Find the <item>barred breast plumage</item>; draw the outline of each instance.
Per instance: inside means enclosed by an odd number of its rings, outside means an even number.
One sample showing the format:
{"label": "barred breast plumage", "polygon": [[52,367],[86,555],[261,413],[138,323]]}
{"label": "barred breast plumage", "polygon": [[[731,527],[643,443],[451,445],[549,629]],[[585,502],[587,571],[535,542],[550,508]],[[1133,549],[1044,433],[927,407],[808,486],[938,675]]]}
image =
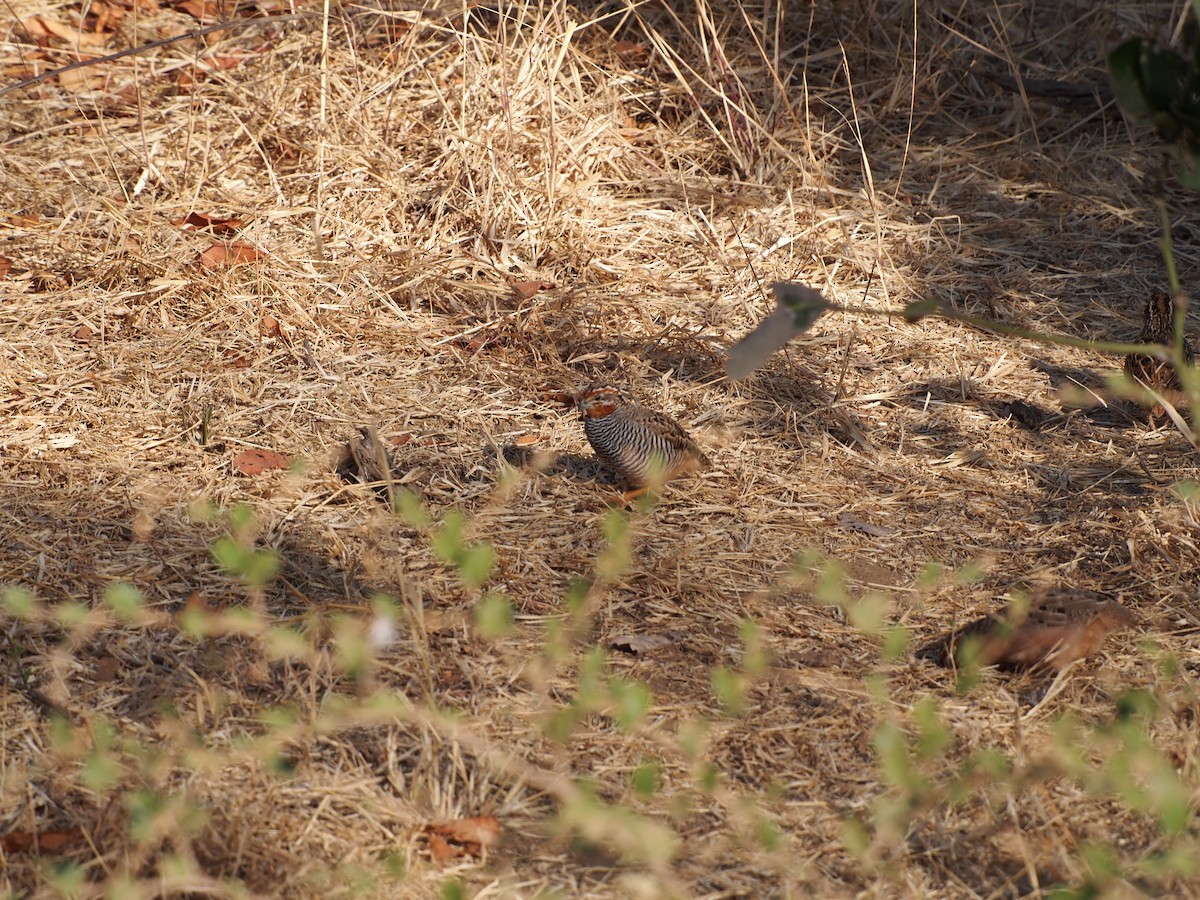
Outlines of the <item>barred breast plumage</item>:
{"label": "barred breast plumage", "polygon": [[[1186,402],[1181,381],[1173,365],[1145,354],[1130,354],[1125,357],[1124,368],[1126,376],[1141,382],[1176,406]],[[1149,299],[1144,314],[1143,325],[1138,339],[1139,343],[1171,345],[1173,339],[1173,324],[1174,306],[1170,295],[1164,292],[1157,292]],[[1190,364],[1194,363],[1194,348],[1186,335],[1183,348],[1185,361]],[[1152,419],[1163,412],[1161,405],[1153,405],[1151,412]]]}
{"label": "barred breast plumage", "polygon": [[576,396],[582,416],[585,435],[598,456],[613,468],[623,480],[637,487],[655,486],[687,472],[705,470],[712,464],[695,442],[679,424],[664,414],[627,401],[616,389],[608,385],[599,384],[590,386]]}

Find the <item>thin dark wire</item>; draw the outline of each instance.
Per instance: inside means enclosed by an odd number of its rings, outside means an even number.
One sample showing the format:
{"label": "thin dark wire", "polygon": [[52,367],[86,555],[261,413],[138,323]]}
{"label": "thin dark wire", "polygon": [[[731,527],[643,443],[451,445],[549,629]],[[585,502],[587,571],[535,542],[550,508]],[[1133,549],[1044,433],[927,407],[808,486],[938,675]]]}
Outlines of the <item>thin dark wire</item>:
{"label": "thin dark wire", "polygon": [[278,16],[228,21],[193,30],[183,34],[147,43],[102,57],[88,60],[80,60],[65,66],[48,71],[0,89],[0,96],[19,89],[35,85],[70,71],[85,67],[103,64],[177,42],[206,35],[220,30],[244,28],[253,25],[279,23],[309,17],[303,14],[293,14],[285,16]]}

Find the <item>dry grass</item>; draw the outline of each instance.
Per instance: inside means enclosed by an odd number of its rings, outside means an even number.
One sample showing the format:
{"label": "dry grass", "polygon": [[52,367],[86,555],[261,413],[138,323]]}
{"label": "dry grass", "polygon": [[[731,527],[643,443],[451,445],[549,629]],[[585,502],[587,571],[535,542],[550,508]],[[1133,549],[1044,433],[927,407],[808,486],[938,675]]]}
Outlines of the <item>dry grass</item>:
{"label": "dry grass", "polygon": [[[1133,339],[1145,296],[1164,282],[1153,203],[1143,184],[1158,158],[1109,105],[1057,103],[995,84],[989,74],[1103,85],[1105,48],[1135,30],[1169,34],[1184,3],[1103,3],[773,6],[508,4],[500,16],[477,8],[297,7],[298,18],[180,42],[91,69],[95,83],[47,83],[0,96],[0,252],[14,267],[0,283],[3,582],[34,591],[44,613],[4,619],[0,832],[82,831],[61,854],[1,851],[0,885],[15,896],[50,896],[64,860],[80,866],[82,893],[434,896],[452,881],[478,896],[1038,896],[1057,883],[1200,897],[1200,881],[1132,865],[1169,845],[1152,816],[1056,761],[1060,716],[1103,727],[1123,690],[1138,687],[1159,700],[1146,731],[1196,800],[1197,509],[1171,486],[1197,477],[1196,456],[1177,432],[1067,403],[1060,392],[1116,368],[1110,357],[998,338],[951,322],[829,316],[744,385],[724,379],[724,348],[771,310],[762,286],[781,277],[817,285],[841,302],[896,306],[926,296],[1029,327],[1098,339]],[[965,696],[941,668],[886,653],[855,600],[883,591],[886,621],[928,638],[996,603],[1012,587],[1049,583],[1106,591],[1140,612],[1152,647],[1127,634],[1038,703],[1029,678],[989,673]],[[574,614],[565,598],[606,553],[611,491],[574,418],[548,395],[603,377],[682,419],[714,459],[716,467],[630,519],[628,563],[595,582]],[[486,588],[511,598],[516,627],[488,640],[473,625],[481,590],[464,586],[423,534],[334,466],[341,447],[365,425],[395,438],[396,479],[437,519],[461,509],[469,538],[493,545],[497,566]],[[998,748],[1021,777],[977,787],[959,803],[935,797],[894,818],[880,804],[904,793],[880,765],[875,736],[892,721],[915,733],[914,702],[935,697],[954,741],[924,764],[935,781],[951,778],[976,750]],[[210,550],[228,523],[195,504],[253,509],[257,542],[283,557],[280,576],[258,591],[220,569]],[[668,635],[669,645],[639,656],[611,649],[603,673],[650,687],[649,713],[625,730],[612,699],[585,678],[589,650],[631,635]],[[431,860],[426,824],[495,814],[504,837],[484,859]],[[198,268],[197,255],[219,238],[170,224],[192,211],[247,220],[237,239],[270,252],[255,264]],[[377,591],[400,598],[399,634],[355,680],[346,659]],[[35,50],[29,15],[69,22],[79,7],[13,0],[0,36],[6,80]],[[130,9],[99,53],[195,28],[184,11]],[[196,638],[175,617],[187,603],[219,611],[249,603],[261,617],[235,633]],[[847,603],[834,606],[791,561],[804,548],[841,562]],[[1195,293],[1194,197],[1171,193],[1183,286]],[[233,458],[248,447],[272,449],[307,463],[290,472],[239,475]],[[145,614],[123,625],[99,601],[118,582],[144,592]],[[744,684],[740,713],[721,709],[711,677],[722,666]],[[1017,397],[1048,411],[1040,431],[1021,428],[1003,405]],[[1126,873],[1106,879],[1085,848],[1108,844]],[[584,707],[565,741],[546,728],[573,698]],[[578,778],[627,820],[584,813]],[[633,791],[631,775],[649,760],[661,767],[656,792]],[[277,653],[278,625],[294,626],[304,651]],[[55,623],[72,602],[94,612],[82,627]],[[753,619],[765,658],[747,652],[743,620]],[[290,711],[286,729],[263,725],[268,710]],[[511,285],[531,280],[554,285],[523,297]],[[853,820],[868,823],[863,849],[846,832]],[[73,736],[52,723],[55,708],[71,715]],[[50,65],[74,58],[54,39]]]}

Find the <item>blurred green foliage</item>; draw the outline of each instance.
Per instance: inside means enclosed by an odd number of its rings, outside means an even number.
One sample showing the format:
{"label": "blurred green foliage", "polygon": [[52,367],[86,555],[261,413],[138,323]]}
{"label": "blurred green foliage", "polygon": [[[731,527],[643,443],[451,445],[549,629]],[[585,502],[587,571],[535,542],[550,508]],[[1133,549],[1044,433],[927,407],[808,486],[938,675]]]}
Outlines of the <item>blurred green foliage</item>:
{"label": "blurred green foliage", "polygon": [[1179,49],[1163,46],[1143,36],[1131,37],[1120,44],[1108,57],[1111,80],[1118,102],[1125,113],[1136,122],[1152,127],[1175,162],[1175,174],[1180,183],[1191,190],[1200,190],[1200,29],[1194,20],[1189,20],[1183,29]]}

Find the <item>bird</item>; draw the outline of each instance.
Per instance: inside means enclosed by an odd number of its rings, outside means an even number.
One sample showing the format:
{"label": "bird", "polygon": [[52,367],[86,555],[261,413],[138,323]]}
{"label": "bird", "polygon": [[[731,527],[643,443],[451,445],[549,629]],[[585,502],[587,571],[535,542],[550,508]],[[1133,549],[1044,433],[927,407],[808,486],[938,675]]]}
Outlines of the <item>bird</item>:
{"label": "bird", "polygon": [[1139,617],[1128,608],[1095,592],[1068,588],[1054,588],[1027,602],[1012,602],[1000,611],[981,618],[926,645],[917,654],[947,667],[965,663],[982,667],[994,665],[1007,669],[1036,669],[1060,671],[1071,663],[1097,653],[1111,633],[1139,624]]}
{"label": "bird", "polygon": [[658,487],[675,477],[708,469],[712,463],[694,440],[677,422],[665,414],[627,400],[618,389],[606,383],[593,383],[575,395],[587,439],[599,458],[613,468],[624,483],[635,490],[626,493],[627,499]]}
{"label": "bird", "polygon": [[[1124,359],[1124,373],[1129,379],[1139,382],[1175,405],[1185,400],[1183,386],[1174,364],[1142,353],[1130,353]],[[1151,295],[1145,307],[1143,325],[1138,338],[1138,343],[1172,346],[1174,306],[1171,296],[1165,292],[1159,291]],[[1184,359],[1190,365],[1194,363],[1195,349],[1186,337],[1183,344]],[[1155,403],[1150,411],[1151,421],[1164,412],[1163,404]]]}

